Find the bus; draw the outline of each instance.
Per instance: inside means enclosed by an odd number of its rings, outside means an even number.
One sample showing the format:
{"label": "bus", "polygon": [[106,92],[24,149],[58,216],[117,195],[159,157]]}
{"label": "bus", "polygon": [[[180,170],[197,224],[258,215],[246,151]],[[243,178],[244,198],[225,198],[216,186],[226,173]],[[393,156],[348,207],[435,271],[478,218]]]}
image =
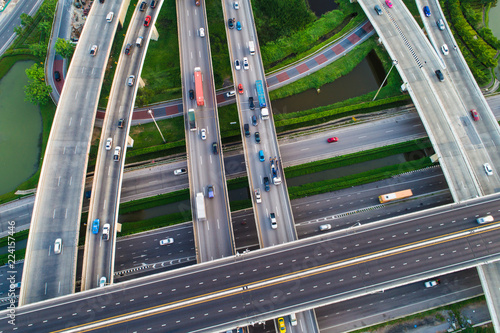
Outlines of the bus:
{"label": "bus", "polygon": [[400,191],[386,194],[382,195],[379,196],[379,199],[380,203],[384,203],[388,202],[402,199],[410,197],[413,195],[413,194],[410,188],[406,190]]}
{"label": "bus", "polygon": [[201,68],[199,67],[195,67],[194,70],[195,89],[196,95],[196,101],[198,106],[203,106],[204,104],[204,99],[202,83],[202,77]]}

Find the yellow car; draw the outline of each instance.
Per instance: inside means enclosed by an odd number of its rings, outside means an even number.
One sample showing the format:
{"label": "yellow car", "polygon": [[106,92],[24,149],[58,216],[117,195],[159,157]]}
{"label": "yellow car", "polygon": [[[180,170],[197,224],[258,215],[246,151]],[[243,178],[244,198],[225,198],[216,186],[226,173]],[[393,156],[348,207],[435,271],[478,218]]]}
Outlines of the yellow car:
{"label": "yellow car", "polygon": [[279,331],[280,333],[284,333],[286,332],[286,328],[284,320],[281,316],[279,319],[278,317],[278,321]]}

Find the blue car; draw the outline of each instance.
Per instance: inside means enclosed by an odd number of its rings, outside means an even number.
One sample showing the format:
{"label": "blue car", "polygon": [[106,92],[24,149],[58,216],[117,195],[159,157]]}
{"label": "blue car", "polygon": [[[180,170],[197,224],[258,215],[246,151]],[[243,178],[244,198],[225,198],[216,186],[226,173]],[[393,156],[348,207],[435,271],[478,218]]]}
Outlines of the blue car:
{"label": "blue car", "polygon": [[94,234],[98,234],[99,230],[100,219],[99,221],[99,219],[95,219],[92,224],[92,233]]}
{"label": "blue car", "polygon": [[265,160],[264,154],[263,150],[260,150],[259,153],[259,160],[262,162],[266,161]]}
{"label": "blue car", "polygon": [[426,17],[430,17],[431,15],[430,8],[428,6],[424,6],[423,10]]}
{"label": "blue car", "polygon": [[242,26],[240,22],[238,21],[236,24],[236,28],[239,32],[240,31],[242,30]]}

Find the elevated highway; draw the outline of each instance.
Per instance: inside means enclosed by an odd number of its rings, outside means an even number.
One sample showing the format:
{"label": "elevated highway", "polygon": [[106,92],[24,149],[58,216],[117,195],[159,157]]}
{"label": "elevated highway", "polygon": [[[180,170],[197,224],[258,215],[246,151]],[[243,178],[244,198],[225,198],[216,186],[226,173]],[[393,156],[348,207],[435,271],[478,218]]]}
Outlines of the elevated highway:
{"label": "elevated highway", "polygon": [[[94,175],[87,225],[81,288],[85,290],[99,286],[102,278],[108,283],[113,283],[118,213],[126,153],[129,142],[128,137],[137,90],[141,82],[140,77],[150,39],[153,33],[155,23],[163,2],[159,0],[154,8],[149,7],[142,11],[135,9],[122,47],[109,98],[106,115],[103,124]],[[100,221],[97,232],[93,232],[93,222],[96,218]],[[146,16],[152,17],[148,27],[144,25]],[[103,234],[105,225],[109,225],[108,236]],[[134,82],[130,85],[130,75],[134,75]],[[111,140],[109,150],[106,146],[109,139]],[[129,54],[124,54],[127,47],[129,48]],[[116,156],[116,149],[120,150]],[[138,39],[141,43],[137,45]]]}
{"label": "elevated highway", "polygon": [[[23,307],[16,311],[16,328],[26,332],[45,332],[52,331],[69,332],[147,330],[160,331],[166,327],[172,332],[204,332],[220,330],[297,311],[344,300],[434,276],[498,260],[500,248],[500,224],[477,225],[474,219],[485,214],[498,214],[499,194],[464,204],[454,204],[377,223],[370,226],[363,226],[251,252],[242,256],[227,258],[112,286],[92,290]],[[6,312],[1,312],[0,328],[4,332],[10,332],[14,329],[7,321]]]}
{"label": "elevated highway", "polygon": [[[222,144],[221,140],[211,56],[210,49],[208,25],[206,21],[205,1],[200,1],[201,5],[196,6],[194,1],[177,0],[176,4],[181,66],[181,75],[184,110],[186,146],[191,206],[198,262],[203,262],[230,256],[235,253],[229,203],[223,158]],[[190,99],[189,94],[190,89],[196,97],[200,93],[195,86],[195,68],[199,68],[199,72],[202,77],[202,105],[198,105],[197,98]],[[196,197],[201,192],[206,218],[197,210]],[[189,109],[193,110],[194,124],[190,124],[188,113]],[[200,35],[200,28],[204,28],[204,35]],[[209,186],[212,186],[213,192],[209,194]],[[205,131],[205,138],[202,137],[202,130]]]}
{"label": "elevated highway", "polygon": [[[433,16],[425,17],[419,8],[427,33],[434,45],[426,37],[402,1],[394,0],[392,9],[376,0],[363,1],[359,2],[389,53],[410,94],[438,156],[455,201],[460,201],[491,193],[500,187],[498,172],[492,177],[485,174],[483,164],[489,162],[493,169],[500,161],[499,152],[497,148],[500,144],[500,132],[497,124],[491,123],[494,117],[465,63],[461,55],[452,49],[453,56],[444,57],[449,67],[444,66],[443,57],[437,55],[442,44],[436,45],[435,40],[454,40],[448,29],[440,30],[435,23],[442,15],[439,10],[433,11]],[[472,121],[469,110],[477,107],[484,119],[476,123]],[[382,10],[381,16],[373,9],[377,4]],[[437,78],[436,70],[443,72],[443,80]],[[448,74],[451,67],[453,75]],[[457,45],[454,41],[451,45]]]}
{"label": "elevated highway", "polygon": [[[81,211],[90,144],[97,108],[98,99],[111,46],[118,22],[108,23],[105,18],[109,11],[119,12],[122,1],[108,1],[104,3],[96,2],[91,10],[75,51],[54,119],[42,166],[33,212],[31,227],[26,253],[20,300],[21,305],[72,293],[75,289],[76,262]],[[54,243],[59,237],[62,241],[62,249],[60,254],[54,254]],[[90,53],[92,45],[98,45],[98,50],[94,57]]]}

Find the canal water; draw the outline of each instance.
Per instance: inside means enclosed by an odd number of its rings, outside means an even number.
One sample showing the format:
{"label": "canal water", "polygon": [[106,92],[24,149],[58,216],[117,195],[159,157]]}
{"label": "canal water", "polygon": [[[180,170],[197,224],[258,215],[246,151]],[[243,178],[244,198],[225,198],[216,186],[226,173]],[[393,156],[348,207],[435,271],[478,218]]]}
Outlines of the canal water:
{"label": "canal water", "polygon": [[309,89],[301,93],[284,98],[272,101],[272,107],[273,113],[281,114],[301,111],[328,105],[365,94],[377,90],[385,77],[385,73],[382,64],[373,50],[369,55],[354,68],[349,74],[345,75],[330,83],[321,86],[319,94],[315,89]]}
{"label": "canal water", "polygon": [[[498,39],[500,39],[500,20],[497,18],[500,18],[500,5],[497,1],[497,5],[491,8],[489,12],[489,20],[488,24],[494,36]],[[499,64],[495,70],[495,75],[496,73],[497,79],[500,75],[500,62]]]}
{"label": "canal water", "polygon": [[23,61],[16,63],[4,77],[0,81],[0,171],[0,195],[14,190],[20,184],[28,179],[37,171],[39,163],[40,157],[42,126],[42,120],[39,107],[25,101],[24,86],[28,84],[28,79],[24,71],[35,63],[31,61]]}

